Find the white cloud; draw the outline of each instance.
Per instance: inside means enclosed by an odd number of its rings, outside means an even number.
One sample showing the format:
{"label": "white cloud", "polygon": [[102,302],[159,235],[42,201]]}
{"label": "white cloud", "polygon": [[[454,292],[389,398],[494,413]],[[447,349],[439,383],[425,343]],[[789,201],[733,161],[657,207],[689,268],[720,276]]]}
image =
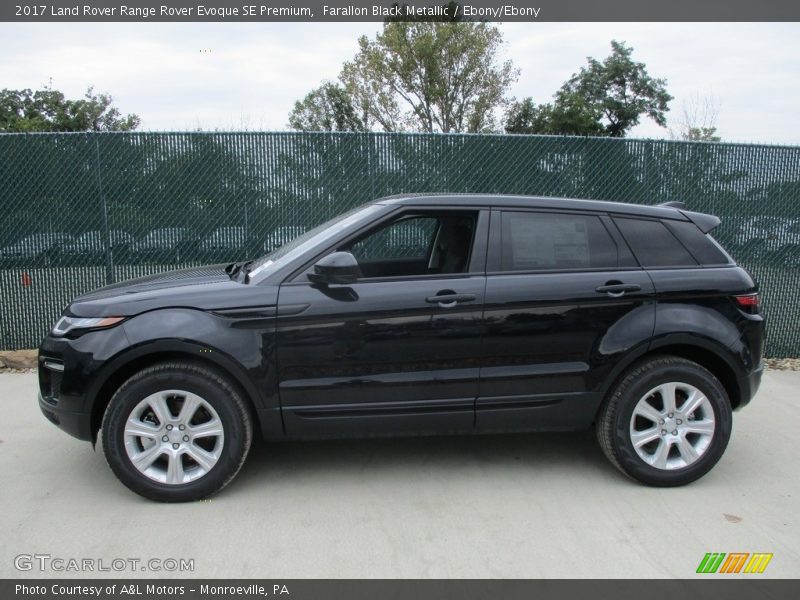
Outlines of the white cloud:
{"label": "white cloud", "polygon": [[[147,129],[162,130],[237,128],[284,129],[292,103],[324,79],[335,79],[342,63],[356,53],[358,36],[378,31],[379,23],[201,24],[141,23],[133,24],[99,24],[3,23],[0,27],[0,88],[38,87],[52,78],[55,87],[74,97],[82,94],[88,84],[113,94],[120,109],[140,114]],[[777,143],[800,143],[800,114],[794,105],[800,89],[800,25],[773,23],[748,24],[652,23],[511,23],[501,25],[507,43],[504,53],[522,69],[522,76],[511,92],[518,97],[530,96],[545,102],[567,77],[584,65],[587,55],[601,58],[608,54],[610,39],[624,40],[635,49],[634,58],[646,63],[651,74],[668,79],[668,88],[674,97],[672,115],[680,112],[681,103],[696,93],[714,95],[721,105],[719,129],[725,139]],[[667,132],[646,120],[633,131],[637,137],[665,137]]]}

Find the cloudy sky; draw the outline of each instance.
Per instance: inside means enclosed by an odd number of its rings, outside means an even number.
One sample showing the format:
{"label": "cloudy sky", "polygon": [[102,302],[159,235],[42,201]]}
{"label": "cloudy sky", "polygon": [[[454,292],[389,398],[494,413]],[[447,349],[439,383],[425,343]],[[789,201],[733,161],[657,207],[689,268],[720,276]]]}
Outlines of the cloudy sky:
{"label": "cloudy sky", "polygon": [[[101,24],[1,23],[0,28],[0,88],[36,88],[49,81],[70,96],[80,96],[88,85],[111,93],[122,111],[140,114],[145,130],[238,129],[284,130],[292,104],[323,79],[335,79],[343,62],[355,54],[359,34],[373,35],[381,26],[377,23],[298,23],[292,24],[172,23]],[[521,68],[521,77],[511,91],[515,97],[531,96],[543,102],[590,56],[601,58],[608,54],[610,39],[625,41],[635,49],[634,58],[646,63],[651,75],[666,78],[673,100],[671,116],[677,119],[684,103],[695,97],[713,97],[719,108],[718,129],[726,140],[800,145],[800,24],[554,23],[512,23],[500,25],[506,42],[503,54]],[[633,131],[634,137],[668,137],[670,133],[646,120]]]}

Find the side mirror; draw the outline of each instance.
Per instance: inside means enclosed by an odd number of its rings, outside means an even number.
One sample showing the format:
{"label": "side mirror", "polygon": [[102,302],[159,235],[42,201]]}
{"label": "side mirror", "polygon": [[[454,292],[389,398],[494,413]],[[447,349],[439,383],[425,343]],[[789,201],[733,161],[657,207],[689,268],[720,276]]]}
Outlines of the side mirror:
{"label": "side mirror", "polygon": [[316,284],[343,284],[345,285],[355,283],[362,275],[360,268],[356,259],[350,252],[335,252],[320,259],[314,266],[314,272],[307,275],[309,280]]}

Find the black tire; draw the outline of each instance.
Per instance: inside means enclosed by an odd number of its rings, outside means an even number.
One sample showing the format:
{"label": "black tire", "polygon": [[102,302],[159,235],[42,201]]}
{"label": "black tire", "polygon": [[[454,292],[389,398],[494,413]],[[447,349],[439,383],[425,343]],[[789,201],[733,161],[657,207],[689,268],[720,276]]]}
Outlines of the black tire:
{"label": "black tire", "polygon": [[[137,494],[152,500],[168,502],[182,502],[202,499],[219,491],[233,479],[244,463],[252,441],[252,419],[248,408],[234,387],[219,373],[207,367],[189,362],[177,361],[157,364],[135,374],[116,391],[105,411],[101,431],[103,447],[109,466],[120,481]],[[213,408],[222,424],[224,439],[218,461],[204,474],[193,481],[172,484],[154,480],[135,467],[126,449],[124,432],[128,418],[143,399],[162,390],[184,390],[200,397]]]}
{"label": "black tire", "polygon": [[[647,485],[665,487],[685,485],[705,475],[719,460],[724,452],[730,438],[732,427],[732,413],[730,401],[724,388],[717,378],[705,368],[694,362],[673,356],[660,356],[638,363],[631,368],[611,392],[599,413],[596,423],[596,432],[601,448],[611,463],[628,476]],[[637,403],[652,389],[669,382],[680,382],[697,388],[708,400],[714,415],[715,425],[711,440],[699,457],[686,466],[670,469],[654,467],[639,456],[631,439],[631,420]],[[662,443],[657,440],[653,444]]]}

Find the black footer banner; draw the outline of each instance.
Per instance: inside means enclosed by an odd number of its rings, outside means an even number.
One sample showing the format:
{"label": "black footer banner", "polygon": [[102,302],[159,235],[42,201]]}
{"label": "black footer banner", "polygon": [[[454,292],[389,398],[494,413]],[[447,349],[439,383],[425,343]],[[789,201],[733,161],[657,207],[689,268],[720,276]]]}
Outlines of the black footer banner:
{"label": "black footer banner", "polygon": [[777,600],[800,598],[800,583],[796,580],[769,580],[746,577],[726,578],[712,575],[707,579],[677,580],[375,580],[320,580],[274,579],[244,580],[176,579],[126,580],[122,579],[0,580],[0,597],[4,600],[27,598],[35,599],[64,600],[92,598],[106,600],[214,599],[237,598],[282,598],[294,600],[388,600],[392,599],[415,600],[440,599],[467,600],[561,600],[565,598],[580,598],[588,600],[621,600],[646,598],[650,600],[752,600],[763,599]]}

